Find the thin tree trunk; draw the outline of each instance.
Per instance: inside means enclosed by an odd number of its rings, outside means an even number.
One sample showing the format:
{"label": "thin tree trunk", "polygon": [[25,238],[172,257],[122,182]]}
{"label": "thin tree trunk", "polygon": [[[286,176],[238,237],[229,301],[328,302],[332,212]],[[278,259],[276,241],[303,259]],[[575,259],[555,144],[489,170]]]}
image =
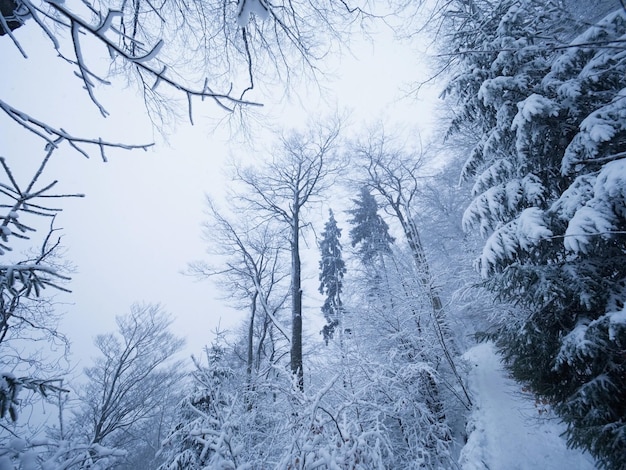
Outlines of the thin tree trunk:
{"label": "thin tree trunk", "polygon": [[248,331],[247,346],[247,366],[246,371],[249,384],[250,385],[253,366],[253,347],[254,325],[257,303],[258,291],[255,291],[251,303],[251,313]]}
{"label": "thin tree trunk", "polygon": [[457,369],[448,344],[449,337],[445,328],[445,314],[442,302],[439,294],[432,284],[432,278],[428,261],[425,254],[417,229],[412,221],[404,215],[398,206],[393,206],[395,211],[403,229],[414,258],[418,272],[419,281],[427,295],[432,308],[434,329],[438,340],[442,348],[445,357],[450,367],[452,372],[460,386],[467,401],[464,406],[469,409],[472,405],[472,401],[460,374]]}
{"label": "thin tree trunk", "polygon": [[291,367],[292,373],[296,376],[297,386],[300,390],[304,390],[303,371],[302,344],[302,300],[301,277],[301,263],[299,249],[299,215],[296,211],[293,218],[292,223],[291,257],[292,261],[292,330],[291,353]]}

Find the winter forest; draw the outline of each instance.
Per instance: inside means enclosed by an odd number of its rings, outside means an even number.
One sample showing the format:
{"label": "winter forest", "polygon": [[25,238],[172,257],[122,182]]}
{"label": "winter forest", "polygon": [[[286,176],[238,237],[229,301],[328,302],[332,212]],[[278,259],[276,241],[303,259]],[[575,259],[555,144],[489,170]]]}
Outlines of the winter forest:
{"label": "winter forest", "polygon": [[[17,95],[34,92],[17,86],[0,95],[0,470],[113,469],[165,470],[344,469],[626,469],[626,5],[623,0],[319,0],[64,0],[0,0],[0,45],[14,51],[17,60],[2,58],[1,78],[38,59],[28,40],[35,34],[70,75],[62,79],[103,121],[115,121],[111,98],[116,89],[132,90],[154,141],[143,141],[70,121],[71,97],[66,109],[15,104]],[[204,250],[179,260],[182,280],[216,288],[221,303],[239,314],[236,327],[202,331],[205,349],[190,353],[172,326],[178,313],[139,293],[125,312],[112,312],[116,327],[92,337],[95,354],[78,362],[70,355],[73,339],[63,329],[64,306],[59,296],[71,302],[75,271],[71,245],[64,246],[64,219],[91,189],[65,192],[64,179],[81,179],[69,164],[60,175],[54,163],[68,155],[96,168],[154,150],[183,123],[203,128],[208,137],[226,128],[248,144],[224,165],[220,188],[208,187],[196,219]],[[338,105],[329,114],[306,108],[306,126],[273,126],[254,114],[289,99],[297,105],[314,88],[324,95],[327,63],[358,52],[351,46],[365,40],[375,48],[378,29],[391,33],[394,41],[421,50],[427,75],[408,83],[402,98],[419,115],[422,90],[436,90],[429,128],[405,131],[385,121],[364,122]],[[531,430],[516,437],[509,452],[489,432],[513,435],[516,421]],[[261,128],[271,128],[264,146],[252,137]],[[528,404],[524,416],[500,397]],[[50,76],[47,96],[65,96]],[[192,205],[169,194],[181,212]],[[554,455],[551,438],[560,441],[564,454]],[[99,282],[104,291],[118,281],[112,277]],[[208,126],[202,116],[205,111],[219,116]],[[203,149],[196,148],[188,160],[202,159]],[[532,433],[542,452],[526,444]],[[176,235],[163,213],[163,229]],[[517,446],[528,460],[514,461]],[[150,280],[151,272],[136,272],[136,278]]]}

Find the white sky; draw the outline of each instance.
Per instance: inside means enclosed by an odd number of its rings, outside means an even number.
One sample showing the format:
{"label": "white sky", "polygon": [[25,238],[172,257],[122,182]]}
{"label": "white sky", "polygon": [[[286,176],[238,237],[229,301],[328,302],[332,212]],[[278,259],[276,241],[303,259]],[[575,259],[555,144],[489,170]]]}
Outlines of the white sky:
{"label": "white sky", "polygon": [[[59,191],[85,193],[87,198],[63,201],[64,212],[58,217],[57,226],[64,229],[63,243],[68,249],[66,257],[78,267],[70,286],[74,294],[59,299],[72,304],[58,306],[67,313],[60,329],[71,338],[75,364],[81,369],[93,353],[92,340],[96,334],[114,330],[114,316],[126,313],[133,302],[159,302],[176,317],[174,331],[188,340],[187,353],[197,354],[212,338],[211,332],[221,320],[222,326],[231,327],[243,317],[218,300],[219,294],[209,281],[200,283],[180,274],[188,262],[203,257],[205,248],[201,235],[205,192],[219,197],[224,187],[223,165],[229,154],[254,158],[254,152],[228,126],[214,127],[215,122],[202,119],[202,114],[215,113],[216,107],[209,102],[194,104],[196,124],[193,128],[184,119],[169,130],[167,142],[154,133],[136,94],[122,83],[97,91],[111,115],[104,123],[70,67],[58,58],[39,30],[28,25],[14,32],[30,57],[24,61],[6,36],[0,39],[0,56],[4,65],[0,90],[2,99],[36,117],[78,134],[131,143],[157,142],[151,151],[110,152],[108,164],[99,160],[96,152],[90,161],[66,149],[57,155],[49,179],[59,179]],[[330,90],[323,101],[304,83],[295,91],[301,99],[286,103],[281,94],[254,97],[266,105],[248,125],[254,140],[268,133],[259,123],[266,122],[287,126],[304,122],[307,116],[328,114],[334,108],[351,111],[353,125],[384,120],[390,127],[424,125],[430,121],[428,106],[413,99],[400,100],[407,85],[424,74],[426,67],[406,45],[392,41],[391,34],[383,33],[372,43],[353,41],[354,58],[347,56],[325,65],[336,72],[337,80],[322,84]],[[0,152],[23,179],[30,175],[29,166],[39,161],[43,154],[41,142],[18,129],[2,114],[0,120]],[[319,315],[319,305],[308,305],[314,315]],[[313,273],[318,264],[315,259],[309,266]]]}

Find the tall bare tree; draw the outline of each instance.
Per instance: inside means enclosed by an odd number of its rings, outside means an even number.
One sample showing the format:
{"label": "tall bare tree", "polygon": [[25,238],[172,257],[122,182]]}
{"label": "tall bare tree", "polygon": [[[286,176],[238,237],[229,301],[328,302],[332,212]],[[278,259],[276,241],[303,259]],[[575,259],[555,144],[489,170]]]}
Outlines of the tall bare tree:
{"label": "tall bare tree", "polygon": [[118,334],[109,333],[97,336],[94,342],[101,354],[85,372],[88,381],[79,393],[80,405],[76,411],[73,426],[93,444],[108,445],[124,448],[133,438],[133,433],[142,422],[161,412],[163,407],[168,405],[167,399],[175,385],[182,381],[181,364],[172,359],[182,348],[185,342],[170,332],[171,318],[159,305],[144,305],[134,304],[127,315],[117,317]]}
{"label": "tall bare tree", "polygon": [[245,185],[246,192],[240,196],[250,210],[256,212],[261,219],[275,219],[288,228],[287,237],[291,259],[291,296],[292,304],[291,313],[292,321],[290,363],[292,372],[295,376],[298,388],[303,389],[302,310],[302,275],[300,242],[302,230],[305,224],[306,209],[320,202],[321,195],[332,183],[340,168],[334,152],[340,134],[340,124],[336,119],[326,126],[320,125],[311,128],[306,134],[294,132],[281,136],[280,141],[271,158],[260,167],[238,168],[237,173],[237,180]]}
{"label": "tall bare tree", "polygon": [[384,200],[384,207],[400,224],[415,264],[419,284],[428,299],[431,308],[433,329],[451,371],[461,389],[464,403],[468,408],[471,404],[471,399],[459,372],[456,366],[454,341],[448,329],[445,311],[421,237],[413,212],[421,195],[423,183],[420,179],[422,160],[420,153],[408,153],[394,146],[390,137],[383,135],[373,136],[366,142],[356,146],[355,151],[360,160],[368,185]]}
{"label": "tall bare tree", "polygon": [[209,244],[208,253],[217,258],[218,262],[207,262],[201,261],[190,263],[189,273],[200,278],[213,278],[225,289],[228,300],[238,308],[250,309],[250,313],[246,337],[246,368],[249,385],[251,384],[253,370],[259,371],[264,354],[268,367],[272,366],[276,358],[277,334],[289,342],[288,330],[280,321],[278,314],[286,302],[288,295],[281,287],[282,281],[289,276],[284,261],[284,250],[280,247],[279,236],[275,224],[264,224],[260,226],[250,223],[251,218],[245,212],[236,219],[225,215],[225,211],[220,211],[212,200],[207,198],[209,220],[204,225],[205,238]]}

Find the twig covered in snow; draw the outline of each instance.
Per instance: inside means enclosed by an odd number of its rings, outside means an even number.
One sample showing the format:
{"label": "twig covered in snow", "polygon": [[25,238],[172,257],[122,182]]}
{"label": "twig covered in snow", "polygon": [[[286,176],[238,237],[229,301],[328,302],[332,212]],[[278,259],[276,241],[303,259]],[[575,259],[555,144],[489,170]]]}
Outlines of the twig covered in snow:
{"label": "twig covered in snow", "polygon": [[4,111],[11,119],[21,126],[44,140],[47,144],[47,148],[57,148],[62,142],[66,142],[75,150],[86,158],[89,158],[89,152],[83,147],[90,146],[95,146],[99,149],[102,160],[107,161],[105,150],[113,148],[126,149],[124,150],[141,149],[146,150],[154,145],[153,143],[136,145],[105,141],[100,138],[87,138],[75,136],[62,128],[56,128],[25,113],[10,105],[2,100],[0,100],[0,110]]}
{"label": "twig covered in snow", "polygon": [[[93,94],[93,85],[88,77],[94,77],[101,81],[107,83],[93,74],[89,70],[82,52],[79,32],[85,32],[90,34],[106,45],[111,55],[117,55],[131,63],[141,71],[155,78],[155,84],[164,82],[176,90],[184,93],[189,98],[189,113],[191,119],[191,97],[211,98],[221,107],[233,112],[234,108],[224,104],[261,106],[261,104],[243,100],[233,97],[228,93],[216,93],[208,86],[206,80],[203,89],[193,89],[167,76],[166,72],[167,68],[158,60],[158,54],[163,44],[160,39],[148,52],[136,55],[126,51],[104,34],[111,31],[118,36],[122,34],[111,27],[113,19],[120,12],[110,11],[99,25],[93,26],[61,4],[54,2],[48,2],[53,9],[70,21],[76,59],[74,62],[79,69],[78,76],[83,79],[90,98],[105,117],[107,113]],[[133,39],[133,44],[138,45]],[[150,64],[156,62],[155,66]]]}

